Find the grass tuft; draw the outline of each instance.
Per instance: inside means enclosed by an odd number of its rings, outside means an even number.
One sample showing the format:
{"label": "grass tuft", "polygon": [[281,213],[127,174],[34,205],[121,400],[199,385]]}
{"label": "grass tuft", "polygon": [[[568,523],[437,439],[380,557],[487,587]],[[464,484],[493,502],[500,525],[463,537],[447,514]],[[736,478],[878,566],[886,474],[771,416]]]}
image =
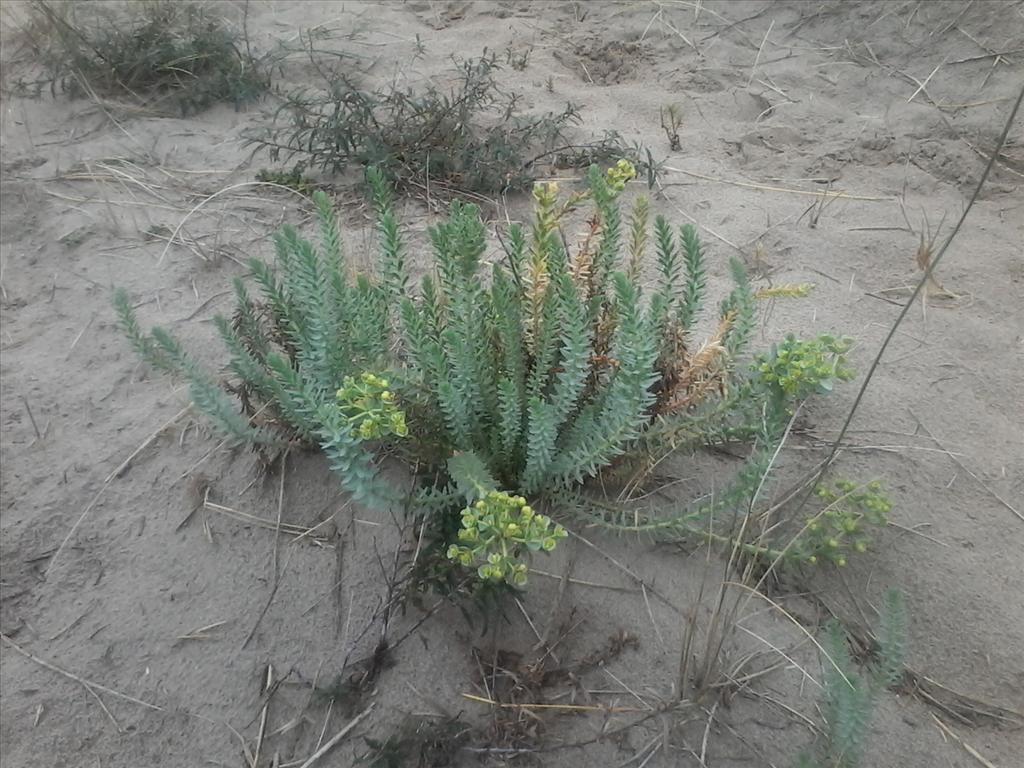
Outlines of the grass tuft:
{"label": "grass tuft", "polygon": [[236,108],[259,97],[270,88],[270,57],[254,55],[243,32],[230,26],[215,6],[171,0],[142,0],[130,3],[121,9],[98,3],[47,2],[31,0],[29,21],[25,26],[27,48],[46,73],[40,84],[48,84],[52,94],[63,92],[73,97],[96,96],[118,98],[150,108],[188,114],[200,111],[220,102],[232,103]]}

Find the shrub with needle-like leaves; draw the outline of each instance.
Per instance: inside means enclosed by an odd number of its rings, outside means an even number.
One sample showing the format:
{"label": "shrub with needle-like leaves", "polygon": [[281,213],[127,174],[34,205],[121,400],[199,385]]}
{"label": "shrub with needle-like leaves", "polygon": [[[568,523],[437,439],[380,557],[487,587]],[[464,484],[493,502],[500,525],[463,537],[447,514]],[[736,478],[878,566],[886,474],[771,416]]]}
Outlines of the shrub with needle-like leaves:
{"label": "shrub with needle-like leaves", "polygon": [[520,95],[503,90],[497,74],[502,67],[495,52],[457,62],[450,89],[431,82],[422,87],[409,87],[404,76],[374,89],[360,84],[350,72],[321,70],[322,77],[308,87],[284,93],[271,125],[248,132],[248,144],[267,151],[271,161],[298,162],[299,176],[306,167],[334,175],[349,168],[376,167],[402,191],[455,192],[476,196],[527,189],[545,167],[577,168],[622,157],[633,159],[644,168],[651,186],[660,169],[647,148],[627,142],[617,131],[608,131],[601,137],[580,140],[574,137],[573,126],[581,122],[579,107],[569,102],[563,110],[536,114],[524,109]]}

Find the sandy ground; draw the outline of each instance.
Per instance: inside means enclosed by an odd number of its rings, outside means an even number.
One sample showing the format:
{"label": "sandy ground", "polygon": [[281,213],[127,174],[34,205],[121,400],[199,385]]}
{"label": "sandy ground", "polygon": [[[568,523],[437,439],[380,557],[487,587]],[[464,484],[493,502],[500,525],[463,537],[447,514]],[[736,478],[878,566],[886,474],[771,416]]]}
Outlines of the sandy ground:
{"label": "sandy ground", "polygon": [[[242,131],[264,119],[274,100],[240,113],[222,106],[184,120],[103,110],[90,101],[18,98],[5,90],[2,100],[2,306],[2,472],[0,604],[3,766],[300,765],[358,713],[373,708],[340,746],[315,764],[347,766],[409,714],[458,716],[485,730],[494,723],[489,707],[461,694],[485,695],[479,671],[496,660],[524,674],[533,660],[564,671],[531,693],[551,702],[595,707],[520,718],[528,754],[458,751],[453,761],[579,766],[789,766],[814,736],[821,666],[804,630],[756,596],[744,604],[719,671],[758,653],[744,671],[775,668],[722,697],[659,711],[674,696],[683,626],[702,586],[712,594],[726,574],[718,558],[581,529],[602,553],[577,540],[541,564],[527,594],[486,626],[439,607],[402,643],[359,702],[310,696],[310,683],[334,680],[345,663],[374,652],[383,628],[370,626],[400,541],[388,510],[354,509],[316,456],[290,456],[284,473],[258,480],[252,455],[227,452],[186,414],[183,388],[140,367],[114,325],[109,300],[113,285],[132,291],[144,321],[167,325],[214,363],[218,356],[210,317],[228,308],[230,280],[247,254],[269,255],[267,234],[282,222],[307,220],[309,207],[289,197],[243,188],[224,194],[190,217],[183,231],[192,248],[165,241],[195,204],[268,164],[242,147]],[[659,3],[433,2],[379,3],[252,3],[247,24],[258,47],[322,23],[325,47],[357,53],[369,76],[423,83],[449,72],[448,55],[532,49],[526,70],[501,73],[529,110],[580,103],[588,132],[614,128],[668,160],[654,210],[701,226],[712,258],[714,288],[724,285],[727,257],[740,252],[760,285],[810,281],[818,286],[811,298],[764,308],[762,344],[787,332],[837,331],[857,338],[854,360],[863,372],[916,279],[914,256],[925,221],[945,234],[964,208],[1024,78],[1024,6],[1019,2],[670,2]],[[1024,187],[1024,131],[1019,117],[1007,148],[938,272],[951,297],[911,311],[871,384],[839,462],[842,475],[885,481],[894,502],[893,522],[874,549],[842,572],[822,570],[803,584],[854,628],[870,620],[885,588],[904,589],[911,616],[909,664],[925,688],[885,694],[873,720],[867,766],[1021,766],[1024,736],[1011,711],[1024,708]],[[819,458],[855,394],[850,386],[813,408],[806,432],[788,444],[781,464],[797,471]],[[299,539],[202,509],[181,525],[208,487],[210,501],[267,520],[319,528]],[[706,490],[729,462],[705,457],[676,463],[680,498]],[[349,247],[358,259],[372,238],[366,209],[343,199]],[[812,633],[822,616],[818,601],[783,588],[772,595]],[[682,107],[681,151],[671,153],[657,114],[670,102]],[[392,616],[386,634],[392,644],[425,616],[414,607]],[[433,215],[419,200],[401,204],[409,231],[421,234]],[[16,40],[18,13],[11,6],[4,19],[6,41]],[[14,46],[6,45],[5,80],[17,65]],[[821,207],[827,185],[849,194]],[[268,664],[278,685],[262,693]],[[511,217],[523,211],[523,200],[507,200]],[[286,77],[303,82],[297,62]],[[707,595],[697,619],[706,626]]]}

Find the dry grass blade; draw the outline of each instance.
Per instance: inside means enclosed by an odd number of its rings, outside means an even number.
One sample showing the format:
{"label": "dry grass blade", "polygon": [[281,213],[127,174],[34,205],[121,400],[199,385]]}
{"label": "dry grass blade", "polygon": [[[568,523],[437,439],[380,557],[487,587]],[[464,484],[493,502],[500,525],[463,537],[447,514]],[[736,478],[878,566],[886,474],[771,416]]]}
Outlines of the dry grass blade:
{"label": "dry grass blade", "polygon": [[301,537],[311,536],[316,530],[330,522],[330,518],[313,527],[308,527],[260,517],[206,500],[202,505],[204,509],[214,512],[243,523],[252,525],[292,536]]}
{"label": "dry grass blade", "polygon": [[759,641],[783,658],[791,667],[800,671],[804,678],[820,689],[824,686],[802,666],[794,660],[791,656],[762,636],[743,626],[737,623],[737,628]]}
{"label": "dry grass blade", "polygon": [[953,298],[958,298],[956,294],[951,293],[941,285],[930,268],[934,254],[934,246],[946,217],[945,212],[933,234],[928,218],[924,217],[923,225],[919,234],[919,244],[915,256],[915,263],[922,273],[926,275],[927,283],[922,296],[923,301],[930,297]]}
{"label": "dry grass blade", "polygon": [[218,621],[191,631],[185,634],[178,636],[177,641],[200,640],[210,639],[212,637],[209,633],[213,630],[225,625],[229,622],[225,621]]}
{"label": "dry grass blade", "polygon": [[263,693],[267,695],[261,711],[257,740],[252,762],[254,766],[258,766],[261,752],[263,747],[266,731],[270,702],[274,688],[274,670],[272,665],[268,664],[266,668],[266,674],[263,684]]}
{"label": "dry grass blade", "polygon": [[5,634],[0,634],[0,639],[15,651],[26,658],[43,667],[82,685],[89,693],[95,696],[97,691],[104,693],[154,711],[165,711],[163,707],[145,701],[100,684],[81,677],[35,655],[20,646]]}
{"label": "dry grass blade", "polygon": [[895,202],[897,198],[890,196],[869,196],[853,194],[842,191],[830,190],[826,192],[796,189],[721,178],[673,167],[665,165],[662,170],[680,173],[697,179],[763,191],[809,196],[830,201],[834,199],[854,200],[869,202]]}
{"label": "dry grass blade", "polygon": [[678,614],[682,615],[683,611],[679,607],[632,570],[602,550],[586,538],[570,530],[569,534],[580,541],[603,557],[623,572],[656,597],[667,606]]}
{"label": "dry grass blade", "polygon": [[1024,514],[1012,505],[985,483],[958,458],[958,454],[948,451],[934,435],[920,420],[911,410],[911,414],[915,419],[921,428],[936,444],[949,457],[964,471],[971,477],[991,496],[1024,523]]}
{"label": "dry grass blade", "polygon": [[756,597],[762,599],[775,609],[806,636],[815,646],[821,655],[833,668],[844,681],[853,688],[853,684],[824,648],[802,624],[779,604],[766,595],[747,585],[737,582],[728,582],[727,584],[747,591],[751,597]]}
{"label": "dry grass blade", "polygon": [[320,747],[311,757],[301,764],[301,768],[310,768],[339,743],[364,719],[371,714],[377,703],[372,703],[361,713],[354,718],[334,736]]}
{"label": "dry grass blade", "polygon": [[746,87],[749,88],[752,82],[765,45],[774,27],[775,21],[774,18],[770,24],[759,47],[753,64],[751,70]]}
{"label": "dry grass blade", "polygon": [[[641,589],[604,584],[586,580],[570,577],[567,582],[575,585],[620,592],[624,592],[637,594],[641,593]],[[547,578],[562,581],[565,577],[534,568],[530,568],[529,573],[532,575],[538,575]]]}
{"label": "dry grass blade", "polygon": [[269,595],[253,626],[244,641],[241,647],[244,650],[249,644],[255,635],[275,599],[281,583],[288,568],[292,556],[296,550],[295,542],[292,542],[292,546],[289,551],[280,572],[275,572],[273,581]]}
{"label": "dry grass blade", "polygon": [[190,403],[185,407],[159,427],[148,437],[116,468],[105,478],[104,483],[108,483],[114,479],[120,477],[130,466],[133,460],[144,450],[150,445],[168,428],[189,413],[192,408],[192,404]]}
{"label": "dry grass blade", "polygon": [[920,83],[918,89],[914,91],[912,95],[907,99],[907,103],[912,102],[916,96],[924,90],[932,78],[945,63],[945,57],[932,71],[923,82]]}
{"label": "dry grass blade", "polygon": [[969,744],[958,735],[937,716],[933,713],[931,716],[943,734],[950,737],[957,743],[973,758],[981,765],[985,768],[996,768],[996,766],[988,760]]}
{"label": "dry grass blade", "polygon": [[276,585],[279,578],[279,550],[285,492],[285,482],[289,450],[285,451],[281,458],[280,465],[280,476],[277,513],[275,525],[276,534],[273,541],[272,570],[272,579]]}
{"label": "dry grass blade", "polygon": [[1013,710],[996,704],[992,704],[958,692],[908,668],[905,675],[908,686],[912,693],[926,703],[967,726],[993,725],[1000,728],[1019,729],[1024,726],[1024,712]]}
{"label": "dry grass blade", "polygon": [[133,459],[165,430],[186,414],[192,408],[190,404],[156,430],[111,473],[105,479],[97,492],[72,526],[54,553],[43,575],[45,579],[63,551],[89,513],[98,502],[108,487],[111,481],[125,471]]}
{"label": "dry grass blade", "polygon": [[[754,559],[748,558],[745,566],[740,568],[745,543],[748,538],[748,527],[754,517],[754,508],[789,436],[800,411],[798,406],[790,418],[767,464],[761,472],[757,487],[746,503],[747,508],[738,531],[732,534],[732,545],[718,589],[710,623],[706,633],[703,663],[696,673],[695,678],[699,691],[714,687],[713,678],[723,673],[719,667],[723,649],[727,638],[739,625],[739,615],[749,601],[738,596],[727,606],[728,588],[734,584],[729,579],[729,573],[739,570],[743,587],[759,596],[760,581],[754,588],[749,587],[754,575]],[[680,667],[680,692],[685,691],[689,681],[686,676],[690,661],[688,654],[696,632],[696,604],[686,630]],[[762,530],[754,541],[755,546],[762,546],[767,534],[768,516],[762,516]],[[710,560],[712,538],[708,537],[707,555]],[[711,532],[714,521],[709,517],[707,530]],[[701,596],[705,586],[702,581]]]}
{"label": "dry grass blade", "polygon": [[491,699],[468,693],[461,693],[463,697],[469,700],[501,708],[546,710],[555,710],[571,712],[631,713],[645,713],[650,712],[650,708],[644,709],[638,708],[595,705],[581,705],[538,703],[508,703],[495,701]]}
{"label": "dry grass blade", "polygon": [[270,182],[252,181],[254,182],[241,182],[221,189],[208,196],[193,206],[179,223],[171,234],[157,261],[158,266],[162,264],[171,246],[179,236],[184,226],[192,216],[212,201],[224,195],[244,188],[255,187],[268,187],[283,190],[298,197],[308,205],[310,201],[307,196],[287,186]]}
{"label": "dry grass blade", "polygon": [[35,419],[29,403],[26,397],[22,396],[20,397],[24,405],[37,440],[42,440],[42,435]]}

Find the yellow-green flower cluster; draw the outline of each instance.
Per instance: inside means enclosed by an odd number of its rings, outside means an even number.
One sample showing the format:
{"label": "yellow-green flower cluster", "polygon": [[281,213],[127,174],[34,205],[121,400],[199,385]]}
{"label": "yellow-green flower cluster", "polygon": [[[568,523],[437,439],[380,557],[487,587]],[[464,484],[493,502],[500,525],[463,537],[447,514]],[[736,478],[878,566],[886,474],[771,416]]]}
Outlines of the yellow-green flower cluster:
{"label": "yellow-green flower cluster", "polygon": [[811,340],[799,340],[791,334],[780,344],[773,346],[769,354],[758,356],[755,366],[761,380],[788,398],[800,400],[812,395],[830,392],[836,380],[847,381],[853,378],[855,372],[848,367],[845,353],[850,349],[850,342],[845,339],[837,339],[826,334]]}
{"label": "yellow-green flower cluster", "polygon": [[627,160],[621,159],[612,167],[607,170],[606,175],[606,182],[610,190],[614,193],[622,192],[628,182],[636,177],[637,173],[635,166]]}
{"label": "yellow-green flower cluster", "polygon": [[756,299],[767,299],[780,297],[797,298],[801,298],[808,297],[815,286],[811,283],[786,283],[780,285],[763,288],[756,291],[754,295]]}
{"label": "yellow-green flower cluster", "polygon": [[861,487],[849,480],[841,479],[828,484],[821,484],[815,490],[816,495],[827,505],[823,512],[807,520],[803,534],[791,550],[799,559],[813,565],[825,560],[840,566],[846,566],[849,554],[866,552],[871,542],[867,526],[885,526],[891,507],[891,502],[878,482],[873,482]]}
{"label": "yellow-green flower cluster", "polygon": [[553,209],[557,203],[559,190],[558,182],[552,181],[550,182],[543,182],[535,184],[532,192],[534,199],[539,207],[543,209]]}
{"label": "yellow-green flower cluster", "polygon": [[561,525],[552,525],[550,518],[535,512],[522,496],[516,496],[500,491],[489,491],[484,497],[462,511],[462,527],[457,535],[462,544],[452,544],[447,551],[448,558],[466,566],[478,563],[478,574],[481,579],[499,582],[503,581],[519,588],[526,584],[528,567],[527,560],[532,552],[543,551],[550,552],[567,533]]}
{"label": "yellow-green flower cluster", "polygon": [[364,440],[375,440],[390,436],[404,437],[408,435],[405,414],[396,404],[394,393],[390,390],[388,380],[369,372],[364,372],[357,378],[349,376],[344,379],[341,387],[337,392],[337,402],[343,414],[347,417],[353,433]]}
{"label": "yellow-green flower cluster", "polygon": [[[590,199],[594,194],[590,189],[572,192],[561,206],[558,205],[560,188],[556,181],[534,183],[532,192],[535,213],[534,234],[534,242],[541,242],[555,230],[563,216],[584,200]],[[603,194],[610,199],[615,197],[624,190],[626,184],[638,175],[635,166],[626,159],[618,161],[615,165],[607,169],[604,178],[604,183],[607,188]]]}
{"label": "yellow-green flower cluster", "polygon": [[535,246],[535,260],[541,257],[546,252],[543,246],[546,242],[548,237],[557,229],[560,216],[564,212],[557,209],[559,189],[557,182],[539,183],[535,184],[533,190],[535,220],[533,233]]}

